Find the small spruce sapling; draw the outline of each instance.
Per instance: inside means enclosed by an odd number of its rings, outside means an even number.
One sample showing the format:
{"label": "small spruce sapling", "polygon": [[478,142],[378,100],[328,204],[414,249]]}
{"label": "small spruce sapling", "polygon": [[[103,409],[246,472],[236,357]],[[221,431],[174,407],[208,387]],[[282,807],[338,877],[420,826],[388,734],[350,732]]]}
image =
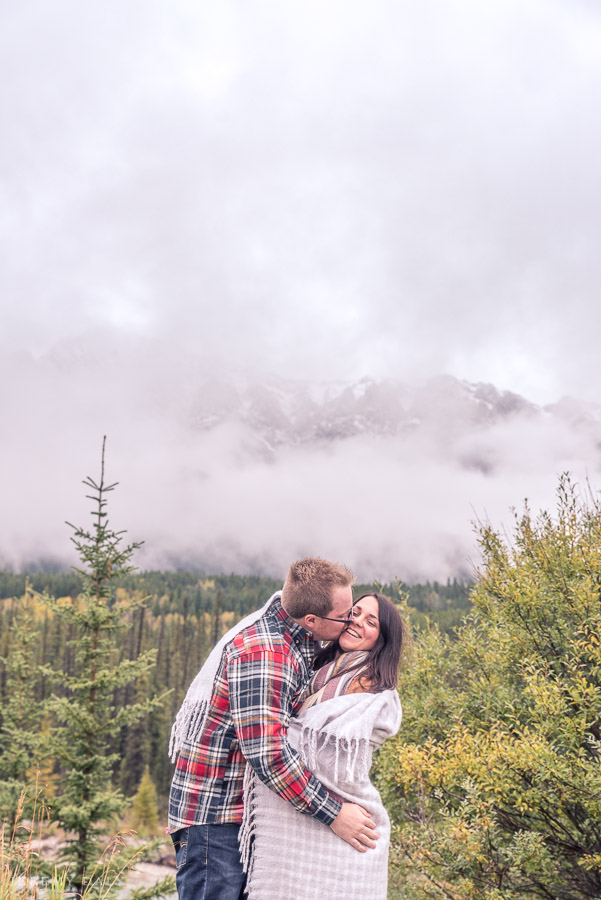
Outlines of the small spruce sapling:
{"label": "small spruce sapling", "polygon": [[[70,525],[75,531],[72,538],[82,565],[74,570],[83,578],[83,593],[74,601],[66,602],[44,595],[43,600],[54,614],[73,627],[74,672],[55,671],[51,673],[61,695],[53,694],[51,707],[57,723],[49,740],[49,750],[57,761],[61,771],[61,790],[53,803],[52,817],[67,834],[67,842],[63,855],[70,864],[70,880],[79,895],[83,894],[105,846],[108,834],[114,832],[115,821],[124,813],[129,801],[111,784],[111,775],[117,759],[113,749],[122,728],[130,726],[161,704],[165,694],[123,705],[119,703],[120,689],[141,679],[155,664],[155,651],[151,650],[119,663],[117,637],[119,631],[131,626],[133,611],[146,603],[148,598],[127,596],[116,601],[114,594],[115,581],[134,569],[131,562],[134,551],[142,544],[135,542],[122,546],[123,531],[114,531],[110,526],[107,514],[107,496],[117,485],[105,482],[105,438],[102,449],[100,481],[87,477],[83,483],[91,492],[93,526],[90,530]],[[123,854],[118,854],[114,861],[115,871],[123,866]]]}

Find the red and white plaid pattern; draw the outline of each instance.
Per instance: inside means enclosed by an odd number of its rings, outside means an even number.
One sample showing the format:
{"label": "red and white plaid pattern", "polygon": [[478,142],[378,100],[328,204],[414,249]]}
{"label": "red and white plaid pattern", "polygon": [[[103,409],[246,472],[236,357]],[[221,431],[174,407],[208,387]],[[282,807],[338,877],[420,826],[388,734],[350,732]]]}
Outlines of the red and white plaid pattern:
{"label": "red and white plaid pattern", "polygon": [[341,810],[341,801],[308,772],[298,754],[288,745],[287,730],[291,718],[298,709],[298,697],[310,677],[315,644],[309,634],[289,618],[277,598],[265,614],[252,625],[242,631],[225,647],[216,677],[204,729],[195,742],[185,741],[179,754],[171,788],[169,808],[169,831],[200,824],[241,823],[243,810],[242,791],[245,761],[249,763],[264,784],[299,810],[312,816],[327,825],[331,824]]}

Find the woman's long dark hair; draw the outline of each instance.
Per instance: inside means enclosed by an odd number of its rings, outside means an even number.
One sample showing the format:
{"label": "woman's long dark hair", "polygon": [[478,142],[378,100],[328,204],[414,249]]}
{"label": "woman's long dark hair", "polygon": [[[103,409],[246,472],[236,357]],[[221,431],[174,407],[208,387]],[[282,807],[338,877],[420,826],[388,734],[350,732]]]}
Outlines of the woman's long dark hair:
{"label": "woman's long dark hair", "polygon": [[[369,686],[369,691],[375,693],[392,688],[396,688],[398,679],[398,670],[405,633],[405,626],[397,609],[389,598],[381,594],[369,592],[358,598],[355,603],[367,597],[374,597],[378,603],[380,633],[374,647],[369,651],[365,662],[358,663],[357,667],[362,669],[360,680]],[[342,652],[337,640],[330,643],[317,654],[314,663],[315,670],[327,664],[337,657]]]}

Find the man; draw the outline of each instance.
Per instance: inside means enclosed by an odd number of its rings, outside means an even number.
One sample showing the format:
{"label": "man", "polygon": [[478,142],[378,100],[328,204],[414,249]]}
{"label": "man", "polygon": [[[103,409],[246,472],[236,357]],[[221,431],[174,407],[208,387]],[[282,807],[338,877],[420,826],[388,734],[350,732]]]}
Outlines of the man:
{"label": "man", "polygon": [[302,812],[313,816],[362,853],[375,846],[377,838],[373,821],[360,806],[342,802],[310,774],[287,742],[287,727],[296,707],[295,700],[311,674],[315,640],[336,640],[351,618],[353,574],[346,567],[318,558],[304,558],[291,565],[281,595],[276,593],[263,610],[250,616],[223,638],[193,683],[174,726],[175,750],[180,750],[170,794],[169,826],[176,853],[179,900],[239,900],[243,895],[245,879],[238,851],[238,834],[243,812],[242,790],[245,764],[249,763],[264,783]]}

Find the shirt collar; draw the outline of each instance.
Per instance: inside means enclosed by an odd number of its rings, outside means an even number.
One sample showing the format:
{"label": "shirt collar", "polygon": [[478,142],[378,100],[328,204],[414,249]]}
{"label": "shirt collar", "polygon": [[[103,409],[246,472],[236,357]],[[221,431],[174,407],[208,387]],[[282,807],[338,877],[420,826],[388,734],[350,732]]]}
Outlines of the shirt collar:
{"label": "shirt collar", "polygon": [[314,643],[313,636],[303,627],[290,617],[281,604],[281,595],[278,595],[270,608],[270,614],[283,623],[294,639],[298,639],[309,642],[313,645]]}

